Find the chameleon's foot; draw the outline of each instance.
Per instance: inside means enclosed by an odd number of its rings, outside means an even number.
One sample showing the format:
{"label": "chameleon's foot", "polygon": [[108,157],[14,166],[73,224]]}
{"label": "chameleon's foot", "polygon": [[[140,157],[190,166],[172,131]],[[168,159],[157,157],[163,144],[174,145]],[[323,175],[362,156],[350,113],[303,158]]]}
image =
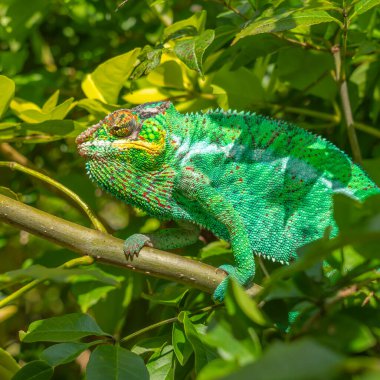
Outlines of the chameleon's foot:
{"label": "chameleon's foot", "polygon": [[218,268],[228,273],[228,275],[217,287],[214,292],[213,297],[215,301],[221,302],[224,300],[229,280],[231,278],[235,279],[240,285],[247,286],[252,282],[255,272],[250,271],[246,269],[242,269],[226,264],[227,265],[222,265]]}
{"label": "chameleon's foot", "polygon": [[148,236],[141,234],[134,234],[127,238],[124,243],[123,250],[127,258],[133,258],[133,256],[138,256],[138,255],[140,251],[144,246],[147,246],[152,247],[153,246]]}

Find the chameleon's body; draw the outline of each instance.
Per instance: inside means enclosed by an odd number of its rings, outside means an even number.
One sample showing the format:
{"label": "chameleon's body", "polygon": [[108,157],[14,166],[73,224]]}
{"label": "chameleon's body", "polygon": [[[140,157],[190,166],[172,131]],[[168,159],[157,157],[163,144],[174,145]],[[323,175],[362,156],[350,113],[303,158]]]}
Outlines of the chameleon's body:
{"label": "chameleon's body", "polygon": [[[343,193],[360,200],[380,191],[364,172],[333,144],[322,138],[280,121],[248,113],[213,111],[205,113],[181,114],[168,102],[141,105],[131,110],[118,110],[77,137],[80,153],[87,158],[87,169],[90,177],[104,189],[119,198],[159,218],[186,222],[207,228],[219,237],[231,242],[236,266],[225,265],[221,267],[245,286],[251,281],[255,272],[254,253],[285,264],[296,257],[296,248],[323,236],[327,227],[331,226],[331,237],[338,233],[332,212],[332,194]],[[134,235],[125,241],[126,254],[136,254],[145,245],[153,245],[164,250],[195,242],[198,230],[186,224],[187,235],[181,229],[165,230],[149,235]],[[214,298],[223,300],[227,282],[223,281],[215,291]]]}

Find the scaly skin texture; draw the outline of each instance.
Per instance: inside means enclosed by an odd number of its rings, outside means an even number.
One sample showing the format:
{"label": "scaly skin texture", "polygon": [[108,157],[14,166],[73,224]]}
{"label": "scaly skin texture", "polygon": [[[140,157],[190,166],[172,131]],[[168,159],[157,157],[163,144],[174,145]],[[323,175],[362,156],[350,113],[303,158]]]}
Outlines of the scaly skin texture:
{"label": "scaly skin texture", "polygon": [[254,254],[285,264],[295,259],[297,248],[322,236],[329,226],[333,237],[338,231],[332,212],[332,195],[339,192],[360,200],[380,191],[362,169],[351,161],[349,157],[327,140],[284,122],[249,113],[217,110],[204,113],[180,114],[170,102],[157,102],[115,111],[77,137],[79,153],[87,159],[86,168],[91,179],[104,189],[123,201],[138,207],[161,219],[170,219],[181,222],[181,228],[160,231],[154,234],[136,234],[127,239],[124,246],[126,255],[135,255],[145,245],[163,249],[169,249],[191,244],[197,240],[200,226],[209,229],[217,236],[231,243],[235,264],[221,266],[230,275],[215,289],[214,298],[219,301],[223,300],[228,280],[232,275],[241,285],[249,285],[255,274]]}

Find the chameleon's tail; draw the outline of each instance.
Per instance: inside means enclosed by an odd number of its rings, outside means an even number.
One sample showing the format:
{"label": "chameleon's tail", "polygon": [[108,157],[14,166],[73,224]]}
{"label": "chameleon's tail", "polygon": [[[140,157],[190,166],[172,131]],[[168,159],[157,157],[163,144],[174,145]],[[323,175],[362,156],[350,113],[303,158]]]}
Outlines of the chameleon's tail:
{"label": "chameleon's tail", "polygon": [[350,191],[351,189],[353,196],[361,201],[372,195],[380,194],[380,188],[370,179],[365,171],[358,165],[354,165],[352,172],[352,176],[349,181],[347,187]]}
{"label": "chameleon's tail", "polygon": [[335,193],[342,193],[348,196],[358,200],[362,201],[371,195],[380,194],[380,189],[369,177],[365,171],[359,166],[355,164],[352,164],[352,168],[350,171],[350,176],[347,180],[347,182],[343,183],[340,181],[332,181],[333,191]]}

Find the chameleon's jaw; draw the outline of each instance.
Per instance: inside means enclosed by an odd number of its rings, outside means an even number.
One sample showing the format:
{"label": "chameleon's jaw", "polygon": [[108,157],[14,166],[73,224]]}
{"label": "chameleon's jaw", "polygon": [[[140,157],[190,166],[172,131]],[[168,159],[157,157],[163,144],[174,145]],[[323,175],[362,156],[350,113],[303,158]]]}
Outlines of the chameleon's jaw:
{"label": "chameleon's jaw", "polygon": [[95,156],[101,156],[103,152],[103,154],[108,152],[111,147],[111,143],[109,141],[105,140],[95,140],[91,141],[85,141],[81,143],[79,143],[77,147],[78,151],[78,152],[82,157],[89,158]]}

